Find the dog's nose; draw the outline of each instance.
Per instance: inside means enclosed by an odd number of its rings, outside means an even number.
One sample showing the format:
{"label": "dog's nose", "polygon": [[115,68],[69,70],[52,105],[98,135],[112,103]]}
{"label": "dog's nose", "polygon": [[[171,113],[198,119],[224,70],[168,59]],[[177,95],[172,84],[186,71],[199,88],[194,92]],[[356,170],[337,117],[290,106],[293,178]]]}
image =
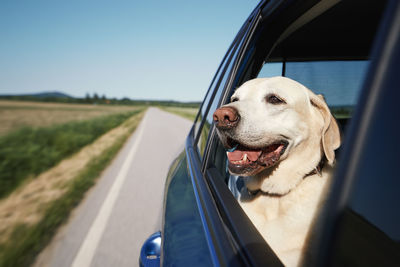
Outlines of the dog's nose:
{"label": "dog's nose", "polygon": [[238,112],[235,108],[227,106],[228,107],[221,107],[216,110],[213,115],[214,123],[215,121],[216,127],[217,127],[221,129],[228,129],[236,127],[240,119]]}

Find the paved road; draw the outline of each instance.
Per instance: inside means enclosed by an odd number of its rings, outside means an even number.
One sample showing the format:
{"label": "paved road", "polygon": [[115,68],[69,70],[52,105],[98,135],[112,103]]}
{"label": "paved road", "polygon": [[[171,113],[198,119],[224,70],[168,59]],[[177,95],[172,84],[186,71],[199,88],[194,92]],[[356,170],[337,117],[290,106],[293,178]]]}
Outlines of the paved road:
{"label": "paved road", "polygon": [[105,171],[97,183],[88,193],[86,198],[74,211],[67,225],[62,228],[49,246],[38,258],[36,266],[73,267],[100,266],[138,266],[138,261],[140,249],[143,242],[148,236],[161,228],[162,202],[165,178],[171,161],[182,151],[185,138],[191,126],[191,122],[175,115],[150,107],[139,126],[113,162]]}

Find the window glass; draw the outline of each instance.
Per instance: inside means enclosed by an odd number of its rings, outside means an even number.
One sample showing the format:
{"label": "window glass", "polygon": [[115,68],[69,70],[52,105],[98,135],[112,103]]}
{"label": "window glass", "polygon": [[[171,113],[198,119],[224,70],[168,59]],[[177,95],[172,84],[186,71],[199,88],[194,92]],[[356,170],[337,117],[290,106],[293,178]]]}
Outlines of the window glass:
{"label": "window glass", "polygon": [[327,103],[330,107],[352,107],[356,104],[369,61],[352,61],[321,61],[299,62],[290,62],[286,63],[285,76],[293,79],[303,84],[317,94],[322,94],[325,96]]}
{"label": "window glass", "polygon": [[232,45],[228,51],[226,56],[224,58],[211,84],[204,100],[200,109],[200,111],[195,124],[195,135],[196,137],[199,133],[204,116],[205,117],[210,100],[211,99],[213,95],[213,91],[215,84],[219,79],[224,68],[231,54],[233,45]]}
{"label": "window glass", "polygon": [[272,62],[270,63],[264,64],[257,77],[257,78],[268,77],[280,76],[282,75],[283,63],[281,62]]}
{"label": "window glass", "polygon": [[[220,80],[223,74],[222,80],[226,79],[227,74],[226,71],[226,66],[227,62],[231,61],[232,63],[231,57],[233,48],[231,50],[227,56],[225,61],[216,80],[217,87],[213,90],[210,90],[202,107],[201,112],[199,118],[199,122],[202,122],[203,124],[201,128],[197,129],[198,133],[198,138],[197,145],[199,153],[202,159],[204,152],[206,143],[210,129],[212,121],[212,116],[210,122],[209,118],[211,115],[207,114],[211,98],[213,107],[214,103],[219,101],[220,96],[222,92],[223,86],[221,86],[222,82]],[[204,116],[207,118],[203,121]]]}
{"label": "window glass", "polygon": [[285,71],[282,71],[283,67],[283,63],[268,63],[264,64],[257,77],[270,77],[280,75],[279,72],[284,72],[284,76],[291,78],[303,84],[315,93],[324,95],[328,105],[333,113],[338,118],[349,118],[353,109],[357,102],[358,96],[361,89],[363,79],[364,79],[369,62],[368,60],[348,60],[344,61],[316,61],[294,62],[285,62]]}
{"label": "window glass", "polygon": [[205,147],[211,127],[213,120],[213,113],[217,108],[220,102],[222,94],[223,93],[229,76],[236,58],[239,51],[238,47],[242,45],[244,38],[235,46],[235,47],[230,54],[230,58],[228,60],[228,65],[224,68],[222,76],[215,90],[215,95],[212,102],[203,124],[200,134],[198,138],[198,144],[197,144],[200,157],[202,158],[205,152]]}

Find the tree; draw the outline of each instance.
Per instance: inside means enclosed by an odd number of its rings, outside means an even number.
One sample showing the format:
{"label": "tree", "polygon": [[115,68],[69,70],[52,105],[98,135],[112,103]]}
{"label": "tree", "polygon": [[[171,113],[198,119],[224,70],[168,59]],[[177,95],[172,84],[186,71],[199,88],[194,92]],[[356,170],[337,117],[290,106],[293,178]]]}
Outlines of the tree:
{"label": "tree", "polygon": [[93,98],[94,102],[98,102],[99,98],[98,94],[96,93],[94,93]]}
{"label": "tree", "polygon": [[91,98],[89,94],[90,93],[86,93],[85,100],[86,103],[91,103],[92,101],[91,102]]}

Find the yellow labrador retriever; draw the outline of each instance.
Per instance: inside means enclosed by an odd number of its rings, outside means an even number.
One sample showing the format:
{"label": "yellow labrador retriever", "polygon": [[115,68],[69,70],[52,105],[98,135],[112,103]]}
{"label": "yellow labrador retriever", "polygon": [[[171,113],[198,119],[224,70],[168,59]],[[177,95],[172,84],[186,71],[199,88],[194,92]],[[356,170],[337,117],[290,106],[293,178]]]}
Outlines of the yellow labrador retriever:
{"label": "yellow labrador retriever", "polygon": [[302,252],[306,242],[306,237],[315,214],[322,202],[325,189],[331,175],[335,161],[335,151],[340,145],[340,134],[338,126],[322,96],[315,94],[300,83],[285,77],[251,79],[237,89],[231,99],[232,102],[217,109],[214,114],[214,119],[221,142],[228,150],[227,154],[230,173],[245,177],[244,181],[248,196],[239,198],[241,206],[267,242],[285,265],[294,267],[300,263]]}

